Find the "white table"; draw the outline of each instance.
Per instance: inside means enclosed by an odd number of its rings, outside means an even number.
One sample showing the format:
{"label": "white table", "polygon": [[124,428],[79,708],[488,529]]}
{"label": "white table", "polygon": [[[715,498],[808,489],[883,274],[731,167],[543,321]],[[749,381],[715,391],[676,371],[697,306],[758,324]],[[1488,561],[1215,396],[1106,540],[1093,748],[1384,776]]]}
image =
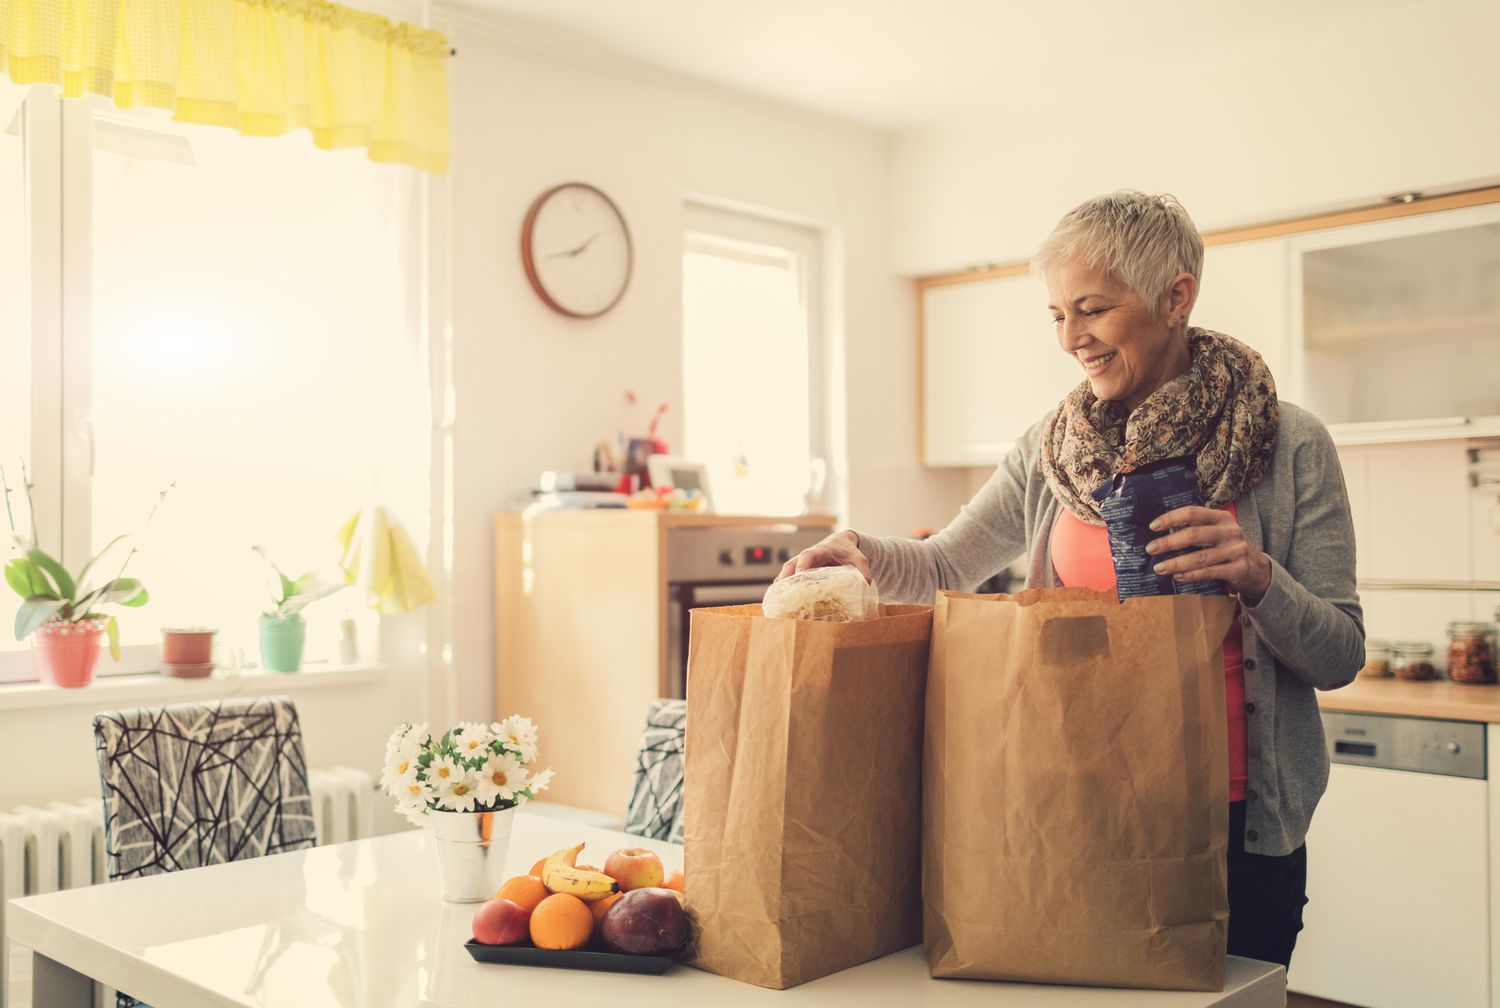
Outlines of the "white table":
{"label": "white table", "polygon": [[[679,965],[660,977],[474,963],[463,947],[476,904],[446,904],[441,898],[432,841],[425,832],[414,831],[224,865],[17,899],[7,906],[9,937],[32,952],[35,1008],[87,1005],[92,978],[131,993],[157,1008],[237,1006],[373,1008],[377,1006],[592,1005],[660,1007],[664,1004],[734,1006],[782,1003],[924,1006],[1035,1006],[1041,1008],[1283,1008],[1286,978],[1282,967],[1230,957],[1224,993],[1133,991],[930,979],[920,946],[786,991],[766,990]],[[585,862],[593,863],[621,845],[656,848],[669,871],[683,863],[681,847],[522,812],[516,817],[508,860],[517,875],[555,849],[586,840]]]}

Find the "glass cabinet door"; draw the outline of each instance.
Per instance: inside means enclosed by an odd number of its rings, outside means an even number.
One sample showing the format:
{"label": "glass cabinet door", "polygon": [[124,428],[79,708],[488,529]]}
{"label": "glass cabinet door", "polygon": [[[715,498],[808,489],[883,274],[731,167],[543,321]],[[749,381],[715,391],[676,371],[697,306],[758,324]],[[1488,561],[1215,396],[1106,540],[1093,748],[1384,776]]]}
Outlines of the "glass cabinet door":
{"label": "glass cabinet door", "polygon": [[1500,347],[1500,204],[1345,228],[1294,240],[1292,260],[1294,346],[1300,349],[1302,402],[1327,424],[1458,425],[1466,418],[1500,416],[1500,370],[1495,359]]}

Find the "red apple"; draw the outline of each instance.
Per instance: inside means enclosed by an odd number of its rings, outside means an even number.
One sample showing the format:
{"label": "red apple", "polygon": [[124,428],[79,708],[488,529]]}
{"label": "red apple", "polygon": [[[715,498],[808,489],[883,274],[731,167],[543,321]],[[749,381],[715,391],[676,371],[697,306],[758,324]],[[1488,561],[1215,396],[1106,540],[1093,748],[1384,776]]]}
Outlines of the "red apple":
{"label": "red apple", "polygon": [[489,945],[514,945],[528,943],[530,936],[530,911],[510,899],[497,899],[488,900],[476,913],[472,922],[473,937],[478,942]]}
{"label": "red apple", "polygon": [[657,887],[661,887],[664,877],[664,869],[658,856],[652,851],[641,848],[627,848],[614,851],[606,860],[603,872],[617,882],[621,891]]}

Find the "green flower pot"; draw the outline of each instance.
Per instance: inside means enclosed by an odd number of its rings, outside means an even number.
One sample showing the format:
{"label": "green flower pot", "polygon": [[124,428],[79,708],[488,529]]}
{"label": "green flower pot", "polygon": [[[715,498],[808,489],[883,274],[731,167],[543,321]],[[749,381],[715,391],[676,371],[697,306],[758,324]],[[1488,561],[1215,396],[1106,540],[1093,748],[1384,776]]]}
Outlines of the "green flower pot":
{"label": "green flower pot", "polygon": [[262,666],[269,671],[288,673],[300,671],[307,627],[301,614],[283,618],[261,616],[259,635]]}

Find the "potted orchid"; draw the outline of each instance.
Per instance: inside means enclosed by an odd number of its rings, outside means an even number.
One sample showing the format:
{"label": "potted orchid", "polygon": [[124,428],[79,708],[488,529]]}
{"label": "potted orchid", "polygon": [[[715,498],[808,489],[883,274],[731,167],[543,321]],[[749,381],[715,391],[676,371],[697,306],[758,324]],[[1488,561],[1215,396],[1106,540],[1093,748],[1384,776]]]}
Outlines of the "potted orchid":
{"label": "potted orchid", "polygon": [[[117,662],[121,655],[117,617],[102,611],[104,606],[141,607],[150,599],[147,590],[139,580],[122,576],[138,550],[132,546],[111,578],[90,580],[98,563],[127,536],[118,536],[74,574],[38,545],[32,483],[24,463],[21,468],[22,484],[31,518],[29,536],[17,529],[8,481],[0,468],[0,482],[14,548],[19,554],[4,564],[4,581],[23,599],[15,618],[15,638],[21,641],[34,634],[40,677],[44,683],[62,687],[83,687],[92,682],[102,639],[107,637],[110,654]],[[171,487],[162,491],[147,520],[148,526]]]}
{"label": "potted orchid", "polygon": [[553,776],[550,768],[533,773],[528,767],[537,759],[537,727],[530,719],[516,715],[491,724],[461,722],[435,738],[424,724],[402,724],[388,739],[380,787],[396,801],[396,809],[417,825],[432,823],[446,899],[462,903],[489,899],[505,880],[505,860],[514,810],[545,789]]}
{"label": "potted orchid", "polygon": [[307,606],[344,588],[344,584],[325,580],[314,571],[308,571],[296,578],[289,577],[270,557],[263,547],[253,545],[251,550],[267,562],[276,578],[271,607],[260,615],[259,638],[263,666],[272,672],[297,672],[301,666],[306,634],[306,623],[302,612]]}

